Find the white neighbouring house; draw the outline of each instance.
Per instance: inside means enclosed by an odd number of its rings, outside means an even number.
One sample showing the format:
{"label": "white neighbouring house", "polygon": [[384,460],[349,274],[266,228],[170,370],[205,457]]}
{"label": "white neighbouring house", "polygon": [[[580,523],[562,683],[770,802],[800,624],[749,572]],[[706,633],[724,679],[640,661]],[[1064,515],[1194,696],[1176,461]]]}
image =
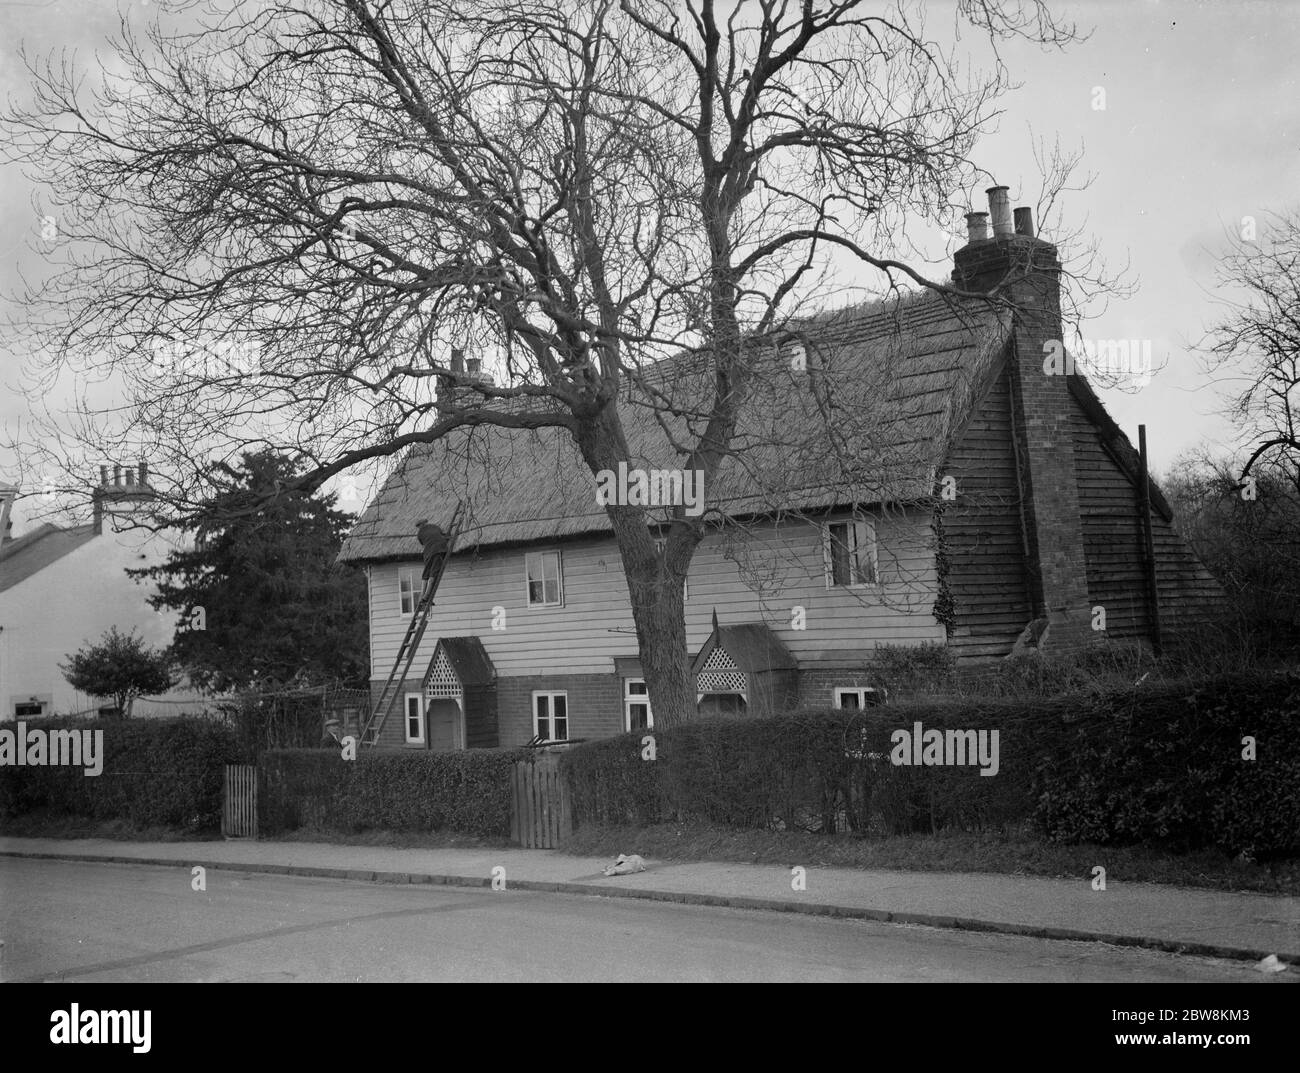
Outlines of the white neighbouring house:
{"label": "white neighbouring house", "polygon": [[[128,576],[125,570],[157,565],[182,545],[174,534],[154,532],[128,523],[148,511],[154,496],[145,465],[138,469],[115,466],[111,483],[107,467],[101,467],[99,485],[92,490],[93,522],[69,528],[43,523],[11,539],[10,508],[20,489],[0,484],[0,720],[73,713],[93,714],[111,707],[112,699],[90,697],[72,688],[58,667],[70,654],[99,639],[112,626],[125,635],[134,630],[150,647],[163,647],[171,642],[178,616],[156,612],[146,601],[151,589]],[[183,684],[166,696],[136,699],[133,716],[177,715],[202,709],[200,697]]]}

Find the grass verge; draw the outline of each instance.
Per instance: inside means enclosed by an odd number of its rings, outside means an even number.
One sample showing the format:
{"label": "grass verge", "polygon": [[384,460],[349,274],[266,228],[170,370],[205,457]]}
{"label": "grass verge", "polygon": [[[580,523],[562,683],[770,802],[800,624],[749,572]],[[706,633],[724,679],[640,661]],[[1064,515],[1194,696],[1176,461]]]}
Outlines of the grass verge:
{"label": "grass verge", "polygon": [[1160,849],[1137,846],[1064,845],[1046,842],[1023,830],[1000,834],[950,833],[872,838],[818,835],[795,832],[745,831],[701,825],[662,824],[644,828],[630,827],[581,828],[564,843],[563,852],[581,856],[613,857],[622,852],[662,860],[699,860],[908,871],[988,873],[1091,880],[1093,866],[1104,866],[1108,882],[1145,882],[1193,888],[1300,895],[1300,860],[1258,864],[1210,852],[1176,855]]}

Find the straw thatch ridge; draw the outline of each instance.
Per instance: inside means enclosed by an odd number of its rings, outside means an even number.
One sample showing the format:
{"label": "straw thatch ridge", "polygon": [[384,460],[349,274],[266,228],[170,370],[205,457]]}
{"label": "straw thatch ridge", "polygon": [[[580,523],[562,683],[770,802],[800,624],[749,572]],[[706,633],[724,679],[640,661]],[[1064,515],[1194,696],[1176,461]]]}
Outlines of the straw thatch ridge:
{"label": "straw thatch ridge", "polygon": [[[1009,318],[983,301],[958,302],[932,291],[825,313],[791,325],[769,341],[750,341],[758,367],[729,456],[707,492],[707,507],[735,518],[923,499],[933,493],[935,474],[984,386],[1002,363],[1009,337]],[[611,526],[595,495],[595,481],[565,429],[520,430],[478,426],[410,450],[350,532],[339,557],[350,562],[418,558],[416,523],[424,517],[446,526],[457,500],[466,502],[466,515],[454,551],[611,532]],[[634,384],[619,404],[632,456],[628,466],[664,470],[684,465],[681,445],[694,442],[711,406],[712,379],[707,356],[696,351],[658,364],[652,381],[669,402],[668,409]],[[791,359],[802,345],[806,372]],[[667,510],[650,512],[666,520]]]}

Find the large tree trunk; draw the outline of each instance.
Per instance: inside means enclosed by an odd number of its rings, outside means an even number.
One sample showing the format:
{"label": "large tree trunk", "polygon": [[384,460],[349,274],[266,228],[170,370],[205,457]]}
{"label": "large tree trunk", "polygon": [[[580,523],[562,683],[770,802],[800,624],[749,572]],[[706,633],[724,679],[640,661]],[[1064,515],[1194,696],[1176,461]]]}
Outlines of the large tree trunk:
{"label": "large tree trunk", "polygon": [[[620,553],[631,604],[642,668],[648,689],[655,728],[674,727],[695,714],[696,692],[689,673],[690,655],[687,648],[684,615],[684,584],[690,561],[704,531],[700,520],[679,515],[674,522],[664,553],[657,551],[645,508],[612,503],[606,506]],[[629,453],[616,415],[606,411],[580,427],[578,441],[585,460],[594,475],[603,470],[616,470],[619,461],[627,461]]]}

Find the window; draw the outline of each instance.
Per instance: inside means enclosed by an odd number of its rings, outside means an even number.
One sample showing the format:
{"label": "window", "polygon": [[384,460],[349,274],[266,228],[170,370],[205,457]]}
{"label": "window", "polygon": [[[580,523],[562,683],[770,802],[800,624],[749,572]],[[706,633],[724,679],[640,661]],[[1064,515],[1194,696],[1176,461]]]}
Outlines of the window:
{"label": "window", "polygon": [[567,692],[533,692],[533,698],[535,733],[545,741],[564,741],[568,739],[567,714]]}
{"label": "window", "polygon": [[825,561],[827,588],[838,586],[855,586],[876,583],[878,579],[878,562],[876,532],[871,522],[863,519],[829,524],[823,530],[823,546]]}
{"label": "window", "polygon": [[644,678],[625,678],[624,682],[625,730],[630,731],[653,728],[653,717],[647,687]]}
{"label": "window", "polygon": [[404,698],[405,730],[405,739],[408,744],[425,744],[425,737],[423,711],[423,696],[418,693],[407,693]]}
{"label": "window", "polygon": [[562,577],[560,552],[556,551],[526,553],[525,560],[528,603],[528,607],[561,606],[563,602]]}
{"label": "window", "polygon": [[421,583],[420,574],[418,568],[400,568],[398,576],[399,584],[400,611],[401,615],[408,615],[413,613],[418,602]]}
{"label": "window", "polygon": [[31,702],[15,702],[14,711],[15,716],[19,718],[28,717],[38,717],[43,715],[44,707],[44,703],[37,701]]}
{"label": "window", "polygon": [[[655,543],[656,552],[662,554],[664,548],[666,543],[666,538],[656,538]],[[689,600],[689,582],[688,578],[683,578],[683,601]]]}
{"label": "window", "polygon": [[870,687],[835,687],[834,692],[834,705],[836,709],[856,710],[883,705],[886,699],[886,692],[882,689],[878,689]]}

